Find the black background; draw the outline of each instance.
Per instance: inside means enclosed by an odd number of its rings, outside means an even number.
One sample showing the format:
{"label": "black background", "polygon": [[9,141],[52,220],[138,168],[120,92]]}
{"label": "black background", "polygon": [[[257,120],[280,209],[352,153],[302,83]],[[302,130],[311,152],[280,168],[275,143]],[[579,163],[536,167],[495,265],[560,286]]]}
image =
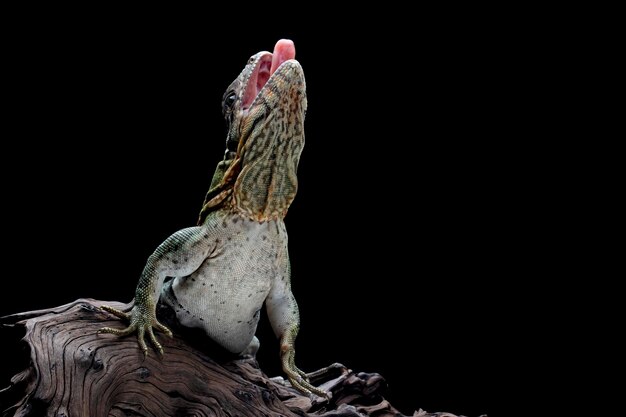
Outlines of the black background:
{"label": "black background", "polygon": [[[509,140],[524,128],[506,123],[513,111],[505,98],[520,80],[506,74],[515,63],[508,56],[507,22],[467,19],[461,14],[423,16],[392,31],[364,21],[355,31],[332,19],[305,30],[273,23],[247,29],[236,24],[216,34],[200,21],[158,21],[143,25],[122,20],[22,22],[10,35],[3,56],[2,200],[4,278],[0,315],[60,305],[81,297],[130,301],[145,261],[159,243],[176,230],[194,224],[215,166],[223,155],[225,131],[219,104],[224,90],[255,51],[270,50],[280,37],[292,38],[307,78],[308,100],[305,147],[299,168],[299,191],[286,219],[289,234],[293,289],[300,306],[302,325],[296,346],[298,366],[308,371],[339,361],[352,369],[383,374],[389,384],[388,400],[407,415],[419,408],[469,415],[493,412],[502,380],[498,370],[510,370],[515,359],[502,353],[510,323],[505,313],[510,287],[501,283],[519,280],[524,268],[515,235],[524,225],[524,203],[514,196],[520,180],[511,168],[521,150]],[[277,344],[265,318],[259,327],[261,367],[270,375],[280,374]]]}

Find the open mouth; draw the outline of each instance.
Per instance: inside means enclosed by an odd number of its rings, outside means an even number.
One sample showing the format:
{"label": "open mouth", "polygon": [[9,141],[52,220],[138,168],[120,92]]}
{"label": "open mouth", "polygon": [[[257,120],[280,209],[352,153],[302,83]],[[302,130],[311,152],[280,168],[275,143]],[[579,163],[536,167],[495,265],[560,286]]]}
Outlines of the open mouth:
{"label": "open mouth", "polygon": [[295,58],[295,48],[294,44],[291,40],[281,39],[275,45],[273,53],[267,53],[262,56],[251,74],[242,99],[242,110],[248,110],[259,93],[267,83],[270,78],[283,63],[287,61]]}

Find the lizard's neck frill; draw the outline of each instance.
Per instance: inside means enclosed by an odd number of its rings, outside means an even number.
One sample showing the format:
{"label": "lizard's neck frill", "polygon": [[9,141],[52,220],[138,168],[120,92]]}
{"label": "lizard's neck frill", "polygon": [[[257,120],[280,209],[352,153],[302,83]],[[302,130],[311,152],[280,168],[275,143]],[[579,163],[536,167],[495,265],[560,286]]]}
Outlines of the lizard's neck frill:
{"label": "lizard's neck frill", "polygon": [[273,216],[271,215],[265,215],[262,213],[258,213],[258,215],[251,214],[245,211],[243,211],[234,205],[232,201],[228,201],[223,206],[218,209],[213,211],[206,216],[203,221],[204,224],[217,221],[216,220],[229,218],[233,219],[237,218],[242,220],[256,223],[279,222],[284,221],[285,214]]}
{"label": "lizard's neck frill", "polygon": [[231,208],[231,212],[236,214],[248,220],[257,222],[262,223],[274,221],[283,220],[286,214],[286,210],[283,214],[278,212],[267,214],[262,212],[256,213],[251,213],[245,210],[233,205]]}

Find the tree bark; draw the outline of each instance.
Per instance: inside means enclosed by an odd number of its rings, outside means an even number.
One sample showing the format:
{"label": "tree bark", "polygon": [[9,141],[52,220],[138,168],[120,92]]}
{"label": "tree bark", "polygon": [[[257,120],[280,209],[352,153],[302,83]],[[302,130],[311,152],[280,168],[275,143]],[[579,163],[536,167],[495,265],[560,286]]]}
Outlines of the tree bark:
{"label": "tree bark", "polygon": [[[159,337],[166,353],[162,358],[153,351],[144,358],[135,337],[121,338],[106,334],[98,334],[98,329],[105,326],[120,327],[120,320],[99,308],[104,304],[128,311],[130,304],[80,299],[74,302],[54,308],[16,314],[0,318],[3,343],[16,343],[20,336],[28,349],[29,363],[24,363],[24,370],[13,377],[10,386],[0,391],[0,409],[3,417],[16,416],[95,417],[120,416],[241,416],[398,417],[404,417],[382,397],[386,385],[381,375],[355,372],[345,369],[319,387],[332,393],[332,399],[310,398],[293,389],[280,378],[268,378],[259,368],[255,358],[212,358],[175,330],[175,338]],[[447,413],[428,413],[418,410],[412,417],[453,416]],[[23,330],[6,338],[10,328]],[[18,359],[3,357],[2,362]]]}

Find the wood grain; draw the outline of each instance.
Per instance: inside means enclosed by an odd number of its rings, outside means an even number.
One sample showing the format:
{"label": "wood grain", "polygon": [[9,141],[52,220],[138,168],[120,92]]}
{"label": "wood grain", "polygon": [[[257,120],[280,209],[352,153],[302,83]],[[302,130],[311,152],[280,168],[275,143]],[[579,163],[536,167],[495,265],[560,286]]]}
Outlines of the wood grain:
{"label": "wood grain", "polygon": [[[24,370],[12,378],[10,386],[0,391],[0,408],[3,417],[16,416],[95,417],[116,416],[250,416],[393,417],[404,417],[381,396],[387,386],[381,375],[356,372],[345,369],[320,386],[333,393],[330,401],[308,398],[292,388],[280,378],[268,378],[259,368],[255,358],[231,358],[217,361],[175,332],[174,339],[158,334],[166,352],[162,358],[152,351],[147,357],[143,356],[134,337],[121,338],[108,334],[98,334],[98,329],[105,326],[120,327],[120,320],[99,308],[103,303],[127,311],[131,305],[80,298],[74,302],[55,308],[15,314],[0,318],[1,333],[10,328],[24,329],[22,342],[29,348],[30,363],[24,363]],[[446,413],[429,414],[418,410],[413,417],[452,416]],[[15,343],[19,341],[3,335],[3,343]],[[5,357],[0,361],[13,360]]]}

